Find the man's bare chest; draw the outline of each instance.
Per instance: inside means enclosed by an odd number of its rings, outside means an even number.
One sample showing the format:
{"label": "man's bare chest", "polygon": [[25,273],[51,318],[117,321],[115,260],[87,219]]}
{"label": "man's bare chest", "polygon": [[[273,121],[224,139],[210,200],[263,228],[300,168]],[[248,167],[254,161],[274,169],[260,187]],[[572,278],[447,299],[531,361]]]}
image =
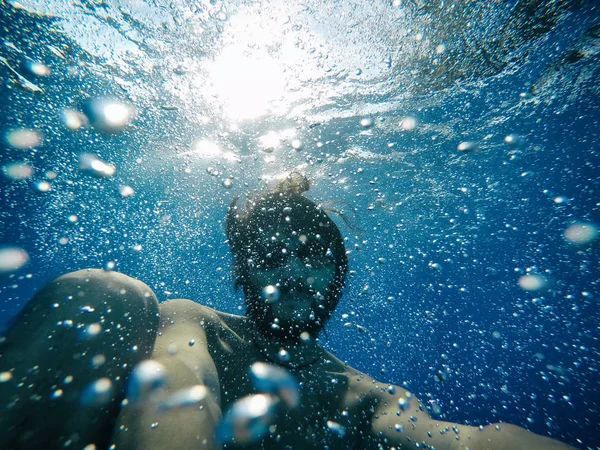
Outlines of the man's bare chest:
{"label": "man's bare chest", "polygon": [[[317,364],[287,370],[298,381],[300,401],[296,408],[279,408],[266,436],[256,445],[242,447],[230,445],[226,448],[297,449],[350,449],[359,448],[360,437],[371,413],[367,395],[355,392],[351,387],[352,379],[334,363],[325,358]],[[219,374],[221,393],[221,402],[224,414],[237,401],[247,396],[260,393],[252,383],[249,373],[251,365],[257,362],[272,363],[250,342],[235,338],[231,339],[227,336],[214,336],[210,346],[212,355]]]}

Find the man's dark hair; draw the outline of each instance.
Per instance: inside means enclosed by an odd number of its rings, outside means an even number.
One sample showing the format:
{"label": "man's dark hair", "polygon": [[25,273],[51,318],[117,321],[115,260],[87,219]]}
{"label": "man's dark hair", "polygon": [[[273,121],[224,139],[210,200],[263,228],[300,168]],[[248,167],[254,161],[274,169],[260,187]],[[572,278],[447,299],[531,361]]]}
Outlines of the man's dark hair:
{"label": "man's dark hair", "polygon": [[239,205],[239,197],[235,198],[230,205],[226,220],[226,231],[234,261],[234,273],[236,289],[241,286],[246,297],[247,315],[253,320],[264,321],[265,306],[259,295],[253,290],[248,277],[250,262],[257,253],[256,243],[260,241],[260,234],[263,228],[275,226],[281,229],[300,229],[304,232],[312,232],[319,235],[322,243],[331,251],[335,268],[335,278],[332,290],[322,303],[323,307],[315,312],[317,318],[314,331],[322,328],[337,306],[342,293],[348,268],[348,260],[342,236],[337,226],[324,210],[302,194],[310,187],[306,178],[299,174],[293,173],[280,183],[275,189],[250,194],[243,205]]}

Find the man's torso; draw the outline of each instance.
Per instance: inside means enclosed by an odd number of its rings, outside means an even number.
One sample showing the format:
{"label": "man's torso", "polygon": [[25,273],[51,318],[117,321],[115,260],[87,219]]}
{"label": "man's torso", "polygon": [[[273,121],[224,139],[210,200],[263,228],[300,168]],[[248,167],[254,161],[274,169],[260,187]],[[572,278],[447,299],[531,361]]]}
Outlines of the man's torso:
{"label": "man's torso", "polygon": [[[370,392],[382,388],[369,377],[349,367],[328,353],[324,351],[317,361],[304,367],[286,368],[300,383],[300,403],[298,407],[281,411],[266,437],[256,445],[243,447],[248,448],[281,449],[360,449],[361,436],[367,432],[375,407],[375,401]],[[222,411],[226,412],[234,402],[246,396],[258,393],[250,381],[249,368],[255,362],[273,363],[262,354],[253,340],[248,318],[226,314],[202,307],[206,312],[203,326],[206,332],[209,350],[217,368],[220,385]],[[243,448],[230,445],[226,448]]]}

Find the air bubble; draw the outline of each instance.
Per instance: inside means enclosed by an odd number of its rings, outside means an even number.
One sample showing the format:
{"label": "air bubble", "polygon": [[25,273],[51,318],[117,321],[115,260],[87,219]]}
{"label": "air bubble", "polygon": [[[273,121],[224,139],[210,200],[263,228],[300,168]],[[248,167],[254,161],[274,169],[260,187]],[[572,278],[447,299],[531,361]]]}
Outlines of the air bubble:
{"label": "air bubble", "polygon": [[52,188],[52,187],[49,182],[43,181],[39,181],[34,184],[35,189],[40,192],[43,193],[49,192]]}
{"label": "air bubble", "polygon": [[290,360],[290,355],[288,351],[282,348],[283,349],[280,349],[277,355],[279,360],[282,362],[289,362]]}
{"label": "air bubble", "polygon": [[191,407],[195,407],[203,403],[207,396],[208,391],[206,387],[202,385],[195,385],[195,386],[177,391],[163,400],[160,404],[158,409],[162,412],[174,409],[179,409]]}
{"label": "air bubble", "polygon": [[109,403],[113,397],[113,386],[112,381],[108,378],[102,378],[90,384],[85,388],[80,400],[82,406],[93,407],[103,406]]}
{"label": "air bubble", "polygon": [[504,142],[510,146],[514,146],[513,147],[517,146],[521,143],[521,139],[519,136],[512,134],[511,135],[507,135],[504,139]]}
{"label": "air bubble", "polygon": [[29,257],[28,253],[24,250],[20,248],[16,247],[5,247],[0,249],[0,274],[4,274],[9,273],[16,271],[25,265],[29,261]]}
{"label": "air bubble", "polygon": [[13,377],[12,373],[8,371],[6,371],[0,373],[0,383],[2,383],[10,381]]}
{"label": "air bubble", "polygon": [[416,125],[416,121],[414,118],[410,117],[405,117],[399,122],[399,126],[401,130],[406,131],[411,131],[415,129]]}
{"label": "air bubble", "polygon": [[134,369],[129,379],[127,394],[127,398],[131,404],[142,402],[146,400],[157,390],[163,387],[166,382],[166,371],[164,366],[158,362],[153,360],[145,360],[138,364]]}
{"label": "air bubble", "polygon": [[261,292],[261,296],[265,302],[269,304],[274,303],[278,301],[280,297],[280,293],[278,288],[276,286],[272,285],[267,285],[269,286],[264,287]]}
{"label": "air bubble", "polygon": [[56,399],[62,397],[63,393],[62,389],[58,389],[54,391],[53,391],[50,397],[52,398],[50,399]]}
{"label": "air bubble", "polygon": [[405,411],[409,409],[410,407],[410,402],[404,397],[400,397],[398,401],[398,405],[401,411]]}
{"label": "air bubble", "polygon": [[541,290],[547,287],[548,283],[547,279],[541,275],[537,274],[528,274],[519,278],[519,286],[523,289],[527,291],[536,291]]}
{"label": "air bubble", "polygon": [[225,414],[216,431],[216,435],[219,441],[224,443],[233,441],[237,444],[247,444],[259,441],[269,430],[275,419],[275,414],[278,401],[275,397],[268,395],[258,394],[245,397],[235,402],[232,406]]}
{"label": "air bubble", "polygon": [[441,272],[442,270],[442,266],[438,263],[430,262],[428,265],[431,269],[437,271],[437,272]]}
{"label": "air bubble", "polygon": [[30,178],[33,174],[34,170],[33,167],[23,162],[24,163],[12,162],[14,163],[9,163],[3,166],[2,170],[6,177],[13,180],[24,180]]}
{"label": "air bubble", "polygon": [[93,323],[88,325],[82,329],[79,335],[80,340],[90,340],[96,338],[102,331],[102,326],[98,323]]}
{"label": "air bubble", "polygon": [[295,377],[283,368],[269,364],[258,362],[250,366],[250,375],[253,386],[261,393],[273,394],[279,396],[288,407],[292,408],[298,406],[300,399],[299,385]]}
{"label": "air bubble", "polygon": [[122,198],[127,198],[132,197],[135,193],[134,189],[131,187],[127,185],[122,185],[118,188],[120,194]]}
{"label": "air bubble", "polygon": [[106,163],[100,160],[96,155],[85,153],[80,156],[79,161],[79,169],[83,172],[101,178],[109,178],[113,176],[116,172],[116,167],[112,165]]}
{"label": "air bubble", "polygon": [[40,77],[44,77],[49,76],[51,72],[50,68],[43,64],[38,62],[28,61],[23,64],[24,69],[31,75]]}
{"label": "air bubble", "polygon": [[344,427],[338,423],[330,420],[329,419],[326,423],[328,428],[331,432],[339,437],[344,437],[346,431],[345,427]]}
{"label": "air bubble", "polygon": [[84,111],[91,124],[94,128],[107,133],[116,133],[122,131],[127,125],[135,113],[132,107],[116,100],[108,99],[93,99],[85,105]]}
{"label": "air bubble", "polygon": [[373,120],[370,118],[363,118],[362,120],[361,118],[360,125],[364,128],[370,128],[373,124]]}
{"label": "air bubble", "polygon": [[89,122],[86,116],[82,113],[78,111],[69,109],[65,109],[62,113],[62,120],[65,126],[69,129],[73,131],[80,129],[80,128],[89,126]]}
{"label": "air bubble", "polygon": [[457,146],[457,150],[460,152],[467,153],[476,151],[478,148],[477,144],[474,142],[468,141],[464,141],[466,142],[462,142]]}
{"label": "air bubble", "polygon": [[594,241],[598,236],[598,228],[595,224],[588,222],[579,222],[571,225],[565,230],[564,235],[567,241],[572,244],[577,245],[588,245]]}
{"label": "air bubble", "polygon": [[6,134],[5,138],[7,143],[11,146],[16,149],[23,150],[31,149],[40,146],[42,139],[42,135],[38,131],[31,129],[24,128],[20,129],[12,130]]}

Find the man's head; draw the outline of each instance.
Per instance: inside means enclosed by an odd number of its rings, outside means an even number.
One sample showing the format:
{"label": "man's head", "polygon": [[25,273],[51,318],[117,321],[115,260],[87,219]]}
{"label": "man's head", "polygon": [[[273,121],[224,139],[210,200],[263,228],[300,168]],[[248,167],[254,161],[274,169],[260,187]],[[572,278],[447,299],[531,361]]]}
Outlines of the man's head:
{"label": "man's head", "polygon": [[227,218],[227,234],[234,258],[235,287],[242,286],[246,297],[247,315],[263,330],[286,337],[296,337],[304,330],[315,336],[323,327],[337,306],[344,285],[348,262],[342,237],[338,228],[328,215],[316,204],[302,195],[303,189],[298,189],[299,184],[288,181],[277,190],[252,195],[243,206],[239,205],[237,197],[231,204]]}

